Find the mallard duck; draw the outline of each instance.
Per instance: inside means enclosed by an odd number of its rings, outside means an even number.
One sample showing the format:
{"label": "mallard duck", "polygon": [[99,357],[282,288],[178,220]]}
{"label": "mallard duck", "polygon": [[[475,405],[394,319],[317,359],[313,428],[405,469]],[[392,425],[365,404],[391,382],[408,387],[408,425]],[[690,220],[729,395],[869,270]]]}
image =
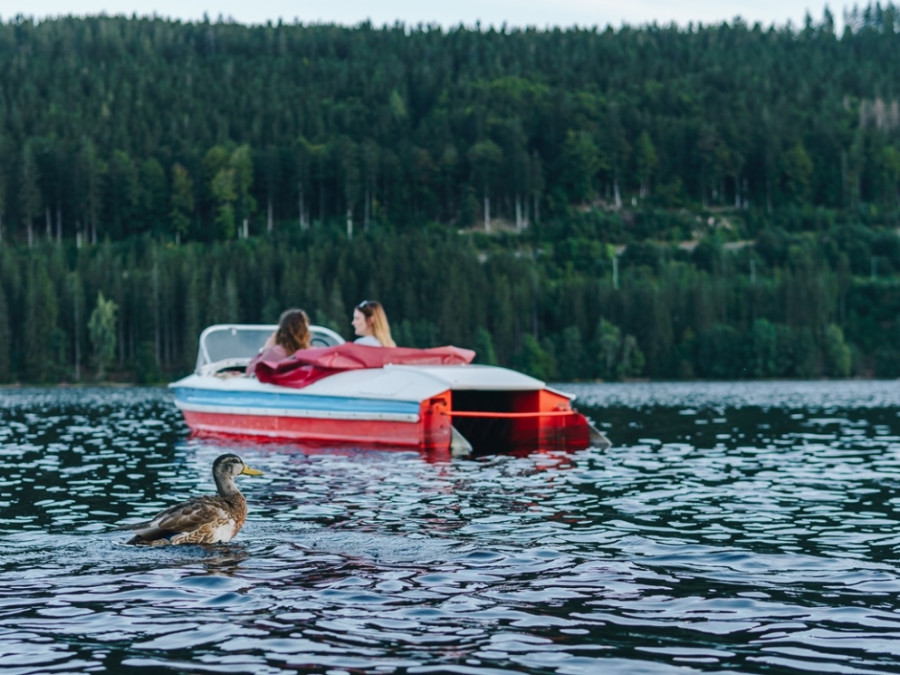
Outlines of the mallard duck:
{"label": "mallard duck", "polygon": [[121,527],[136,532],[127,544],[152,546],[186,544],[211,544],[229,541],[239,532],[246,519],[247,511],[246,501],[234,482],[234,478],[240,475],[262,475],[262,472],[245,465],[241,458],[233,454],[223,454],[214,461],[212,471],[218,495],[197,497],[166,509],[147,521]]}

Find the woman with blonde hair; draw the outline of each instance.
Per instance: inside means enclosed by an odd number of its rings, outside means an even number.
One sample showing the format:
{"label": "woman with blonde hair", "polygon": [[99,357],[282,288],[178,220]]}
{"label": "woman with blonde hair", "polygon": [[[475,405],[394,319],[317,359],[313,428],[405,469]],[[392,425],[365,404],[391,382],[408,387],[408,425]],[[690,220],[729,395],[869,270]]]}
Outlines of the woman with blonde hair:
{"label": "woman with blonde hair", "polygon": [[381,304],[376,301],[364,300],[354,308],[352,325],[358,337],[354,343],[365,345],[387,347],[397,347],[391,336],[390,327],[384,310]]}

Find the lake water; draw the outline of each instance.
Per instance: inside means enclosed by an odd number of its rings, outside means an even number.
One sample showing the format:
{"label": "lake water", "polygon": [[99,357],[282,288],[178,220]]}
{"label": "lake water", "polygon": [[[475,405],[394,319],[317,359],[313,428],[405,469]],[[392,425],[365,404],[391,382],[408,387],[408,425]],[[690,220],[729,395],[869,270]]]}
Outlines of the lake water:
{"label": "lake water", "polygon": [[[613,448],[435,462],[414,452],[314,452],[288,445],[191,440],[167,389],[0,389],[0,671],[5,675],[45,673],[189,673],[464,674],[539,673],[569,675],[605,673],[897,673],[900,658],[900,382],[855,382],[564,385],[613,441]],[[235,452],[266,475],[238,479],[251,508],[247,524],[235,540],[225,546],[146,548],[123,546],[127,535],[111,525],[151,515],[168,504],[211,491],[210,464],[223,451]]]}

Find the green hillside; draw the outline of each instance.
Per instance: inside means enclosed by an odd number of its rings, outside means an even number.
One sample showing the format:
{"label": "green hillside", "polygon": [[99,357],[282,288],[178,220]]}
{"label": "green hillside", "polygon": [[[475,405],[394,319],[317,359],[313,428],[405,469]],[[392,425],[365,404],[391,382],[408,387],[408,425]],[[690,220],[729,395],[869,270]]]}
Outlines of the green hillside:
{"label": "green hillside", "polygon": [[[481,359],[519,367],[549,379],[899,376],[900,372],[900,58],[899,12],[889,3],[854,12],[839,35],[829,14],[792,30],[736,23],[683,29],[665,26],[596,30],[480,30],[401,26],[243,25],[110,17],[0,22],[0,383],[89,380],[103,364],[119,379],[163,380],[191,368],[198,330],[215,321],[272,321],[285,306],[300,306],[349,337],[349,308],[366,296],[384,301],[399,343],[423,346],[448,342],[477,348]],[[89,329],[100,295],[115,302],[115,356],[108,365],[93,358],[99,337]]]}

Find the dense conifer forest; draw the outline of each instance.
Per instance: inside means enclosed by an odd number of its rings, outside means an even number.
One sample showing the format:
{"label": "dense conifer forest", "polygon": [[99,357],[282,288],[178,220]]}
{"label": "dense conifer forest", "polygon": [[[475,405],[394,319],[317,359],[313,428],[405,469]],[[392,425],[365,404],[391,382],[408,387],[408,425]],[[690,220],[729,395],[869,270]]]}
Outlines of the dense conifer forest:
{"label": "dense conifer forest", "polygon": [[0,24],[0,383],[93,381],[98,376],[157,383],[192,369],[199,330],[211,322],[273,322],[284,307],[299,306],[349,339],[351,307],[365,297],[385,303],[399,345],[452,344],[476,348],[479,360],[518,367],[546,379],[709,378],[900,376],[900,11],[878,3],[849,13],[839,31],[829,11],[801,26],[777,28],[742,23],[556,30],[306,25],[245,26],[224,21],[193,23],[134,17],[63,18],[36,22],[21,16]]}

